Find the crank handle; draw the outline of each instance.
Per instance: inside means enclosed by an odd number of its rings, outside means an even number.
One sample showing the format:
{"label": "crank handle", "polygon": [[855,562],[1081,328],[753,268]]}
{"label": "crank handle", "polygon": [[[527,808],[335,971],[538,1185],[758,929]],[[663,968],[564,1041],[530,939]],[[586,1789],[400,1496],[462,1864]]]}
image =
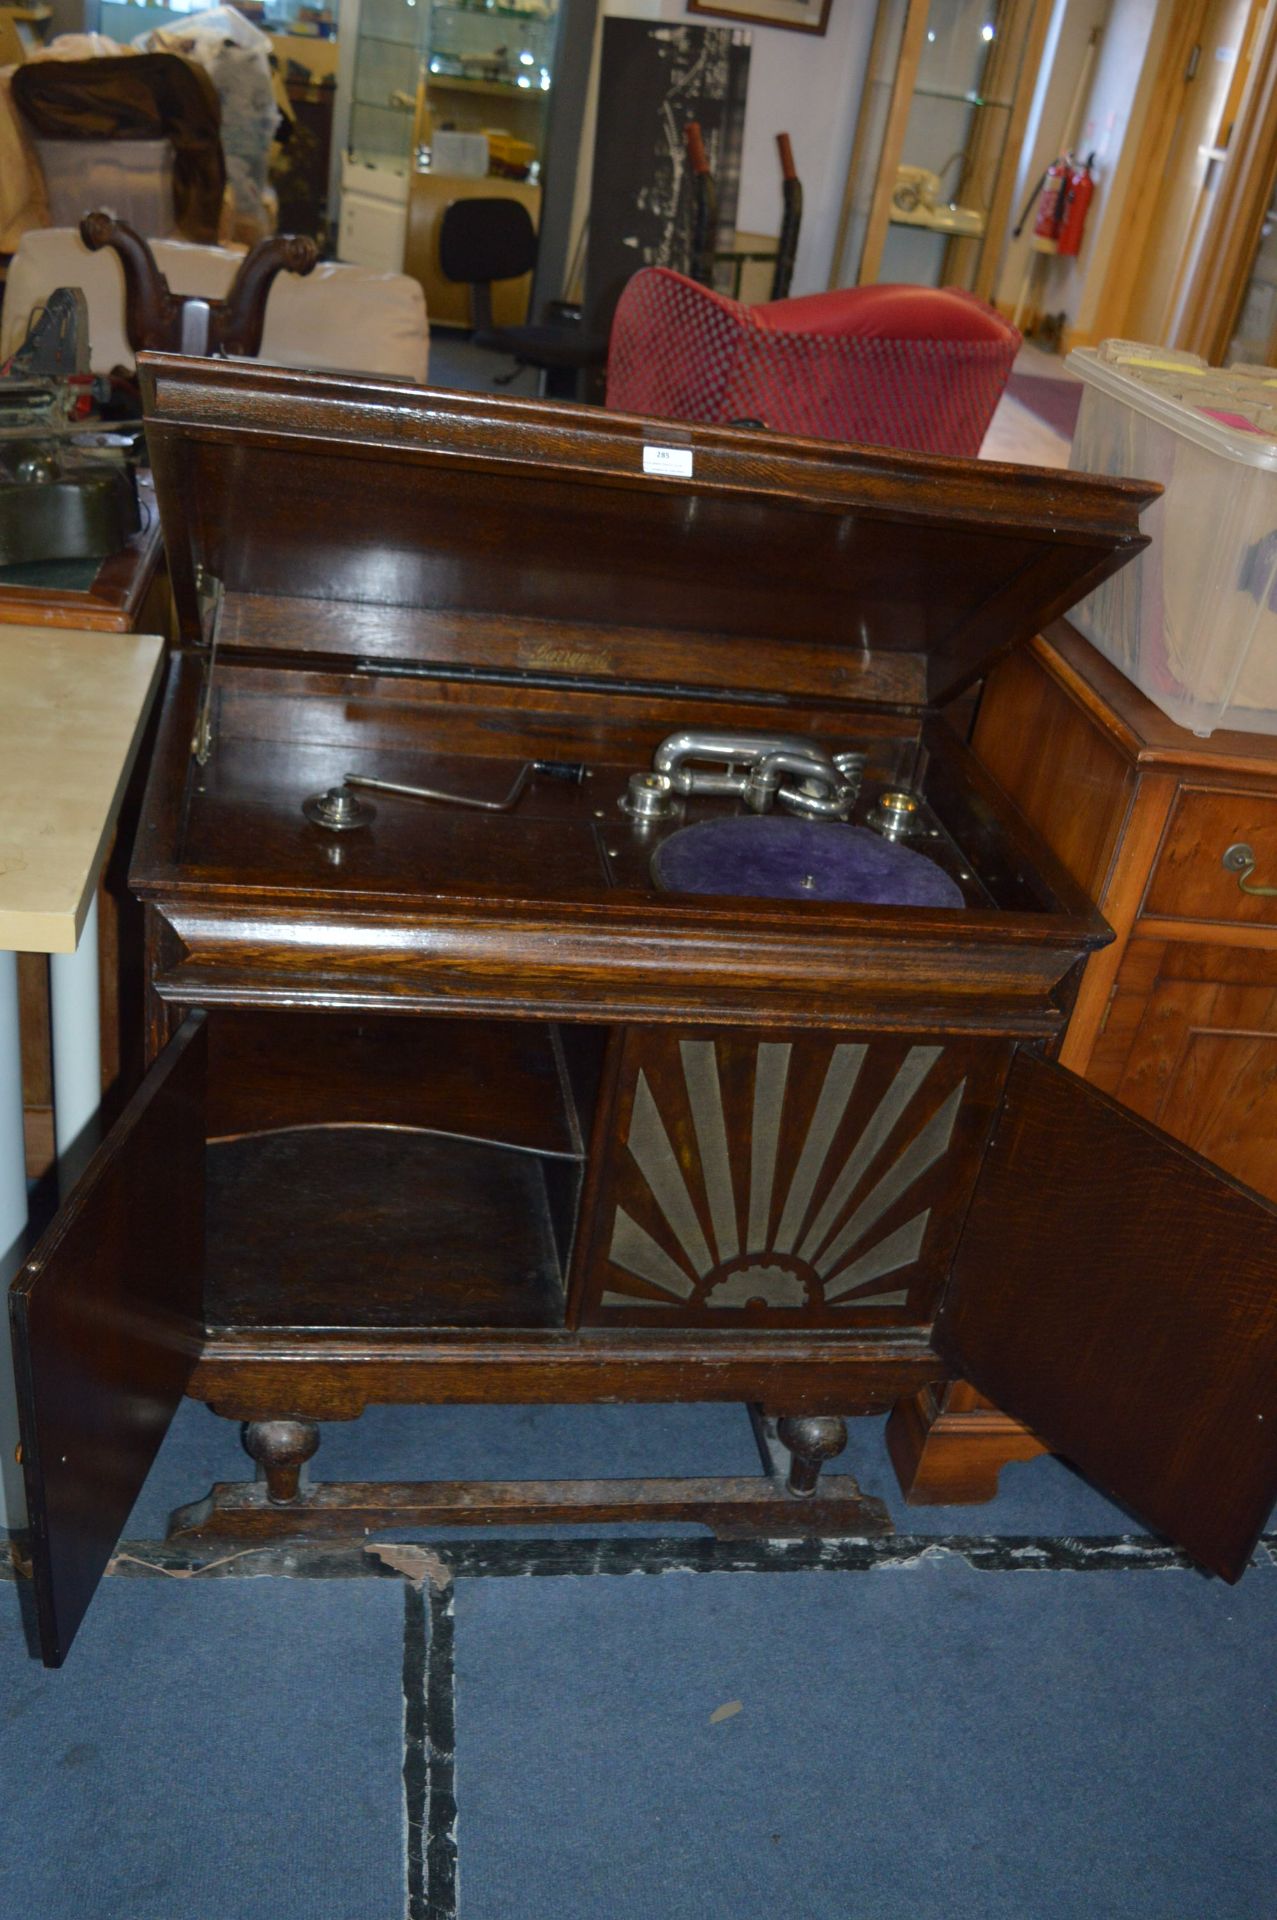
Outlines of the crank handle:
{"label": "crank handle", "polygon": [[582,764],[553,761],[532,761],[524,764],[506,796],[498,801],[447,791],[396,783],[354,773],[346,773],[342,785],[352,787],[493,813],[505,813],[513,810],[531,778],[540,775],[580,785],[587,771]]}

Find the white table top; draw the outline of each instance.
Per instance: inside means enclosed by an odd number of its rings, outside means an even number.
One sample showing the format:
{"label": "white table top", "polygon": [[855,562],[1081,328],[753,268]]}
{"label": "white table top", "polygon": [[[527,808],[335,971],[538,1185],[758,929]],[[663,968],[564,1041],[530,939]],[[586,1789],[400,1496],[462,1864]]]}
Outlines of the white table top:
{"label": "white table top", "polygon": [[143,728],[161,676],[165,642],[157,636],[0,626],[0,950],[52,953],[73,953],[94,893]]}

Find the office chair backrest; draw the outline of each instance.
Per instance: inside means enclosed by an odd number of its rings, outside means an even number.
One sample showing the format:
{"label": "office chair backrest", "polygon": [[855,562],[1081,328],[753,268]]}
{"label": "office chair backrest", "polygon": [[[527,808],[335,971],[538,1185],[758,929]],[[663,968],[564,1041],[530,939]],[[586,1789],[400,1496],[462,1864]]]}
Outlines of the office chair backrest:
{"label": "office chair backrest", "polygon": [[446,279],[471,285],[475,329],[484,330],[492,328],[491,283],[495,281],[518,278],[532,270],[536,260],[537,233],[526,207],[517,200],[493,196],[462,199],[448,205],[440,225],[439,246],[440,270]]}

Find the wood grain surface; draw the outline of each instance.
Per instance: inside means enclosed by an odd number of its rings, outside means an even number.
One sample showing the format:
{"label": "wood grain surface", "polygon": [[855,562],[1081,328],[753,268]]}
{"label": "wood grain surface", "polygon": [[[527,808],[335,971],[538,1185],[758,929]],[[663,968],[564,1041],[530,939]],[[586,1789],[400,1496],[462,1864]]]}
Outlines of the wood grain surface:
{"label": "wood grain surface", "polygon": [[[941,1388],[950,1369],[929,1328],[1016,1049],[1059,1043],[1083,961],[1110,937],[1087,891],[1093,868],[1054,853],[928,703],[960,687],[1140,549],[1145,485],[617,418],[590,411],[223,362],[143,356],[149,433],[185,647],[174,657],[131,874],[146,911],[149,1043],[160,1078],[176,1071],[188,1010],[207,1009],[210,1102],[195,1131],[211,1191],[205,1324],[187,1391],[253,1426],[279,1505],[316,1437],[309,1424],[383,1401],[743,1400],[825,1436],[842,1418]],[[965,901],[952,911],[662,895],[650,876],[652,835],[617,806],[627,779],[670,731],[689,726],[793,732],[866,755],[864,807],[882,785],[917,785]],[[667,1226],[637,1190],[639,1078],[657,1102],[707,1263],[692,1261],[694,1312],[661,1320],[614,1308],[620,1206],[675,1260]],[[526,760],[578,762],[579,785],[532,779],[516,813],[486,813],[377,795],[375,819],[341,839],[308,821],[301,802],[353,771],[497,800]],[[795,1306],[740,1261],[781,1247],[789,1208],[797,1250],[835,1295]],[[763,1197],[756,1091],[785,1049],[796,1104],[777,1108],[773,1192]],[[74,1283],[109,1311],[129,1252],[113,1220],[99,1269],[84,1255]],[[996,1207],[1013,1254],[1048,1233],[1031,1186]],[[692,456],[690,480],[645,475],[643,446],[672,437]],[[827,1127],[814,1119],[855,1059],[859,1084]],[[708,1297],[720,1284],[740,1299],[720,1328]],[[1025,1348],[1030,1382],[1056,1365]],[[190,750],[206,705],[211,751]]]}
{"label": "wood grain surface", "polygon": [[197,1357],[202,1316],[205,1024],[196,1014],[144,1082],[15,1281],[10,1296],[23,1453],[42,1653],[47,1664],[60,1665],[162,1440]]}
{"label": "wood grain surface", "polygon": [[1011,1070],[1006,1099],[935,1326],[935,1342],[960,1373],[1098,1483],[1224,1578],[1238,1578],[1277,1496],[1277,1209],[1225,1179],[1198,1157],[1057,1066],[1020,1054]]}

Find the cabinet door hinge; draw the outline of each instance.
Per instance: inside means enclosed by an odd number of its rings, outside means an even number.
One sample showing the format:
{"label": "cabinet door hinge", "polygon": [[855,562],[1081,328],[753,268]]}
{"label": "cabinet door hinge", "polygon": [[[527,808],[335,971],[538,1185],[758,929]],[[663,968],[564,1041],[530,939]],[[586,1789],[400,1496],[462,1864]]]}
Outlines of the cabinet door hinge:
{"label": "cabinet door hinge", "polygon": [[207,764],[213,745],[213,686],[222,615],[223,583],[200,567],[195,571],[203,643],[208,651],[202,691],[191,750],[196,761],[201,767]]}

